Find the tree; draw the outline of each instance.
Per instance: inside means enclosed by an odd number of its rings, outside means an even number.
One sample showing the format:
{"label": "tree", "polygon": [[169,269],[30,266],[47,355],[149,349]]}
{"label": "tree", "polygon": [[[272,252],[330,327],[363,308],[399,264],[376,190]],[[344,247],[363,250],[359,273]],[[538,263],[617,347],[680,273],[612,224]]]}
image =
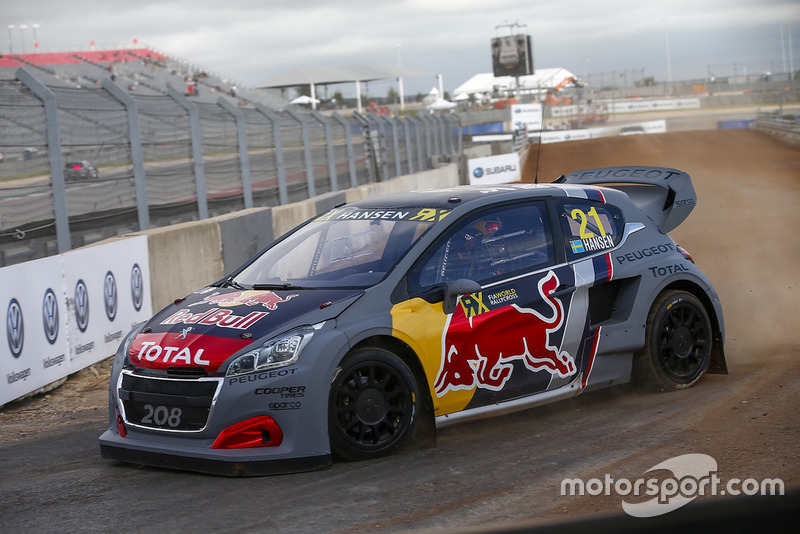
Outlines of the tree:
{"label": "tree", "polygon": [[393,87],[390,87],[387,93],[387,101],[391,103],[395,103],[395,102],[399,103],[399,96],[398,94]]}
{"label": "tree", "polygon": [[297,96],[311,96],[311,89],[310,85],[300,85],[293,87],[294,91],[299,95]]}

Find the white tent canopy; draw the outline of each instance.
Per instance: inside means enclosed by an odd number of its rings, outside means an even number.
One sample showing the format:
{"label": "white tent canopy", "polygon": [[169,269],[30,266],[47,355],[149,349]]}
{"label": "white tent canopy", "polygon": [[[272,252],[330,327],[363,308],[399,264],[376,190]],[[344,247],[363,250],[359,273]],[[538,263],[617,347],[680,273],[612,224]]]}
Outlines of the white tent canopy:
{"label": "white tent canopy", "polygon": [[447,110],[455,108],[458,105],[454,103],[441,98],[439,98],[426,107],[429,109],[435,111],[443,110]]}
{"label": "white tent canopy", "polygon": [[[453,91],[453,95],[467,94],[465,95],[492,93],[496,87],[501,91],[514,91],[517,87],[517,78],[510,76],[494,77],[492,73],[481,73],[475,75]],[[524,91],[545,91],[553,88],[570,77],[577,79],[570,71],[562,68],[537,69],[533,75],[519,77],[519,90]]]}
{"label": "white tent canopy", "polygon": [[310,97],[311,96],[302,95],[290,101],[291,104],[316,104],[320,102],[318,99]]}
{"label": "white tent canopy", "polygon": [[356,83],[358,109],[361,111],[360,92],[360,83],[383,79],[402,79],[403,77],[430,76],[430,73],[407,68],[396,65],[377,63],[364,63],[360,64],[336,65],[298,68],[293,70],[257,83],[256,88],[282,88],[303,85],[310,85],[312,98],[315,98],[315,86],[342,83]]}

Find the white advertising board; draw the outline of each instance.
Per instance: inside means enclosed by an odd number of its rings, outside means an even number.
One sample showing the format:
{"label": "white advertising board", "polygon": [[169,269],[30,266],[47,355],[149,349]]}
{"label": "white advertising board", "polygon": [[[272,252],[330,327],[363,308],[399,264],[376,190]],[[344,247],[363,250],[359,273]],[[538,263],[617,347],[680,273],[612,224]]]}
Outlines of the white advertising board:
{"label": "white advertising board", "polygon": [[138,236],[7,267],[0,268],[0,309],[3,313],[6,341],[0,343],[0,406],[34,391],[114,354],[121,340],[133,326],[148,319],[152,314],[149,272],[149,259],[146,236]]}
{"label": "white advertising board", "polygon": [[544,144],[561,142],[577,140],[590,139],[592,135],[591,131],[587,129],[581,130],[566,130],[546,131],[542,132],[541,142]]}
{"label": "white advertising board", "polygon": [[6,340],[0,344],[0,370],[1,374],[0,405],[32,392],[69,374],[70,368],[66,305],[61,274],[62,270],[61,257],[55,256],[0,269],[0,303],[3,313]]}
{"label": "white advertising board", "polygon": [[521,174],[519,155],[516,153],[512,153],[480,158],[468,159],[468,169],[469,181],[471,185],[502,184],[516,182],[520,180]]}
{"label": "white advertising board", "polygon": [[68,305],[71,360],[72,367],[77,370],[114,354],[122,338],[137,324],[148,319],[152,315],[148,263],[147,237],[138,236],[93,247],[73,251],[63,254],[64,268],[64,282]]}
{"label": "white advertising board", "polygon": [[529,103],[527,104],[512,104],[510,107],[512,129],[517,130],[527,128],[528,133],[541,131],[542,127],[543,108],[541,103]]}

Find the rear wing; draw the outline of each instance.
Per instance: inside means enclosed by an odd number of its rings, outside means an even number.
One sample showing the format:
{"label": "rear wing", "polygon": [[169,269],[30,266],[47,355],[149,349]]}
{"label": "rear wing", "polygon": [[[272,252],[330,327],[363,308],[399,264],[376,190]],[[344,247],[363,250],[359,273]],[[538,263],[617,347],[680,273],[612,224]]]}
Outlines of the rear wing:
{"label": "rear wing", "polygon": [[661,167],[631,166],[620,166],[580,170],[555,179],[555,183],[590,185],[600,185],[617,189],[626,193],[631,199],[659,228],[661,232],[667,233],[679,226],[689,215],[697,203],[696,195],[689,174],[676,169]]}

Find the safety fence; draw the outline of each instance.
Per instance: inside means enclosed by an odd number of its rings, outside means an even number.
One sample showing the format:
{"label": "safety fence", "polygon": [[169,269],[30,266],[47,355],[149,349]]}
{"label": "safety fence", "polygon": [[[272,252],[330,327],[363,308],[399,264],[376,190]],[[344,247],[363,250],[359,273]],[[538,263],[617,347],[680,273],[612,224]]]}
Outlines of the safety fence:
{"label": "safety fence", "polygon": [[796,109],[781,109],[771,111],[759,111],[756,120],[756,127],[763,131],[786,138],[789,141],[795,144],[800,144],[800,108]]}
{"label": "safety fence", "polygon": [[323,194],[433,168],[444,156],[462,152],[462,125],[458,114],[430,115],[403,118],[354,113],[352,118],[296,110],[291,107],[280,111],[258,103],[242,107],[221,95],[215,103],[196,101],[171,88],[166,96],[125,91],[108,77],[93,89],[46,85],[22,66],[16,72],[16,80],[0,80],[0,267],[60,253],[116,235],[192,220],[200,220],[245,208],[278,206]]}

